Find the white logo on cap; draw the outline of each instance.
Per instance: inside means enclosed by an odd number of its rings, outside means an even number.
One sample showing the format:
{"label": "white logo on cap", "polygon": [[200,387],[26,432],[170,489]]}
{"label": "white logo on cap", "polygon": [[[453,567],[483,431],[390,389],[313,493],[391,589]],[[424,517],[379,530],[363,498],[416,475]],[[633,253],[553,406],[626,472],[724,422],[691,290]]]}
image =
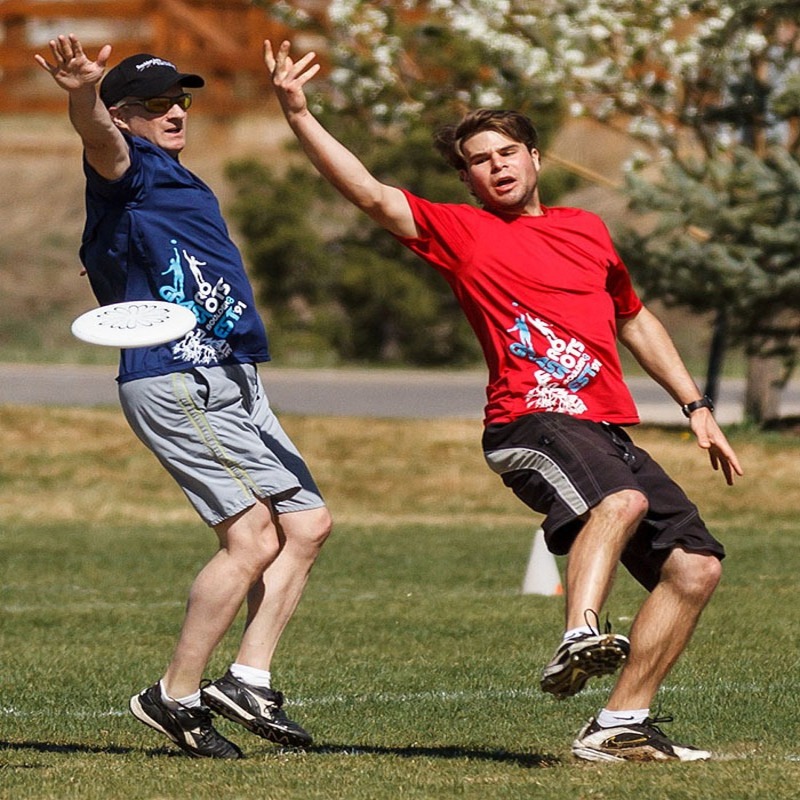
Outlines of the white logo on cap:
{"label": "white logo on cap", "polygon": [[158,58],[154,58],[136,65],[136,70],[139,71],[155,66],[164,66],[177,71],[177,69],[173,63]]}

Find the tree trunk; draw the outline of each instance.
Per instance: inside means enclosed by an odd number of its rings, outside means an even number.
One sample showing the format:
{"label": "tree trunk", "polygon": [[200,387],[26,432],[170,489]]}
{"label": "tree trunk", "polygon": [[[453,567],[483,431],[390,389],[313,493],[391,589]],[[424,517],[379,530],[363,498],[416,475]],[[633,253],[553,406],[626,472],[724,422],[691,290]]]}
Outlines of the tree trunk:
{"label": "tree trunk", "polygon": [[727,343],[727,335],[728,331],[727,314],[725,308],[719,308],[717,312],[714,324],[713,334],[710,347],[706,377],[705,394],[716,404],[719,399],[719,387]]}
{"label": "tree trunk", "polygon": [[745,420],[759,424],[779,418],[781,363],[781,359],[774,357],[752,356],[748,358],[744,406],[744,414]]}

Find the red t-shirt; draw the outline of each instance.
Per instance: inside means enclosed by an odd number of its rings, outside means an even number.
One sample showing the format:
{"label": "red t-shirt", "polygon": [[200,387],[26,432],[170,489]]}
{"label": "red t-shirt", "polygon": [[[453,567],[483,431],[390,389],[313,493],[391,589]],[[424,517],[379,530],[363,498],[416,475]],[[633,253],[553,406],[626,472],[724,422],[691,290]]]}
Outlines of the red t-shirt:
{"label": "red t-shirt", "polygon": [[551,411],[596,421],[631,424],[639,422],[636,406],[624,382],[616,344],[616,319],[634,317],[643,307],[603,222],[595,215],[576,208],[543,208],[543,216],[501,216],[469,205],[433,203],[406,192],[420,237],[397,239],[437,269],[449,283],[480,342],[489,371],[485,423],[504,423],[533,412]]}

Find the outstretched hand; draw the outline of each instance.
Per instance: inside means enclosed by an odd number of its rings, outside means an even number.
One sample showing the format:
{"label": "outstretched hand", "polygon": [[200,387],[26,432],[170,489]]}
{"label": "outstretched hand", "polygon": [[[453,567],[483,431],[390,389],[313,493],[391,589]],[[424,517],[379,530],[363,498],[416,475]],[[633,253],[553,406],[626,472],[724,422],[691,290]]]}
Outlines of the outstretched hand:
{"label": "outstretched hand", "polygon": [[714,470],[722,470],[728,485],[734,485],[734,475],[743,476],[743,471],[735,453],[709,410],[701,409],[691,414],[690,425],[700,447],[708,451],[711,464]]}
{"label": "outstretched hand", "polygon": [[276,54],[269,40],[264,41],[264,59],[267,69],[272,77],[272,81],[279,101],[286,115],[303,113],[307,108],[307,102],[303,88],[306,83],[317,74],[320,68],[319,63],[312,63],[317,56],[313,51],[306,54],[295,63],[290,56],[290,44],[287,40],[282,42]]}
{"label": "outstretched hand", "polygon": [[59,35],[57,39],[51,40],[49,45],[56,64],[52,64],[38,54],[34,56],[37,63],[51,75],[59,86],[67,91],[73,91],[99,83],[105,71],[106,66],[111,53],[111,45],[106,45],[102,47],[95,61],[90,60],[84,52],[81,44],[73,33],[68,36]]}

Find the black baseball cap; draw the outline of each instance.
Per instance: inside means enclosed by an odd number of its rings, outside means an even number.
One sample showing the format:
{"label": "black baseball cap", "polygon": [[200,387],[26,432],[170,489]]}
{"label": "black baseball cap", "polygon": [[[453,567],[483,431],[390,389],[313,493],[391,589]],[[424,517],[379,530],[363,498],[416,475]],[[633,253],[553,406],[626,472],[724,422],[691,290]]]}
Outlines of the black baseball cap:
{"label": "black baseball cap", "polygon": [[108,72],[103,79],[100,86],[100,97],[106,107],[111,107],[125,97],[130,96],[144,99],[159,96],[170,87],[177,83],[183,87],[198,88],[205,86],[205,80],[200,75],[180,73],[172,62],[149,54],[141,53],[126,58]]}

